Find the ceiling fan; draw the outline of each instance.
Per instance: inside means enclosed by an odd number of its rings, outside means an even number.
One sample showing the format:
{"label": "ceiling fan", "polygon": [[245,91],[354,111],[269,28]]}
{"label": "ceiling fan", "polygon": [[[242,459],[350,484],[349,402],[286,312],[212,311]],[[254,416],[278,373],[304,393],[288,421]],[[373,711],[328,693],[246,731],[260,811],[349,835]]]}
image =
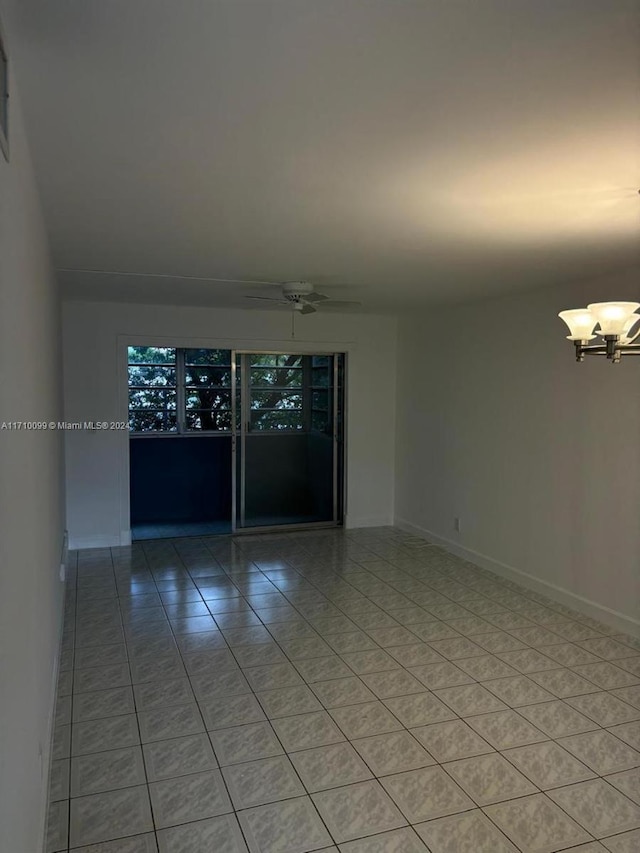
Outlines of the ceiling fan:
{"label": "ceiling fan", "polygon": [[304,314],[315,313],[320,305],[328,307],[360,307],[360,302],[340,300],[333,300],[325,295],[315,291],[313,285],[306,281],[293,281],[271,286],[280,287],[282,293],[278,296],[261,296],[245,294],[245,298],[255,300],[268,301],[289,307],[294,311]]}

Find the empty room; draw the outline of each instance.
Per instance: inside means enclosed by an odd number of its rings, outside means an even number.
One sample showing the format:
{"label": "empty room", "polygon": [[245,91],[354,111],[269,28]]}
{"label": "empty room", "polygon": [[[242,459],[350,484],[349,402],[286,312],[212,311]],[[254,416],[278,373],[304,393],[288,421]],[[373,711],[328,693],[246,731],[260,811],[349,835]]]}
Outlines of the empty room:
{"label": "empty room", "polygon": [[619,0],[0,0],[0,853],[638,853],[640,832],[640,1]]}

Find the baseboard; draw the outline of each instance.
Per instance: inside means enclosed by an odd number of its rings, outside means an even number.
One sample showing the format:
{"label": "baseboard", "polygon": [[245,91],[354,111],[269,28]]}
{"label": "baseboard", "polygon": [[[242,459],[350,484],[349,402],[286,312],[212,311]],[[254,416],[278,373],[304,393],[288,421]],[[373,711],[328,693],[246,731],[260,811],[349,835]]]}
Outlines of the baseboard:
{"label": "baseboard", "polygon": [[98,548],[117,547],[121,545],[121,534],[103,534],[105,535],[85,536],[81,536],[77,537],[72,535],[69,538],[69,548],[73,550]]}
{"label": "baseboard", "polygon": [[344,523],[345,529],[365,528],[374,527],[381,527],[390,526],[393,524],[393,520],[390,516],[367,517],[357,517],[345,516]]}
{"label": "baseboard", "polygon": [[573,592],[565,588],[534,576],[436,534],[401,518],[395,518],[395,525],[401,529],[414,534],[480,567],[519,584],[533,591],[546,595],[555,600],[602,622],[620,632],[640,637],[640,621]]}

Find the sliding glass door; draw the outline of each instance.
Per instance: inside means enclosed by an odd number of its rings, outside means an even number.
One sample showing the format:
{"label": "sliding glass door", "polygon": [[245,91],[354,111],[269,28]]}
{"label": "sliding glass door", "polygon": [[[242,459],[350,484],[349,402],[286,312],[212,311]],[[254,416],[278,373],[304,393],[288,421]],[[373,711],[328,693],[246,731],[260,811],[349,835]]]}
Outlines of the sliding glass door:
{"label": "sliding glass door", "polygon": [[235,353],[234,369],[235,479],[235,529],[273,528],[287,525],[338,524],[342,517],[342,462],[343,456],[342,425],[344,358],[341,354],[252,353]]}
{"label": "sliding glass door", "polygon": [[130,522],[135,539],[186,535],[201,535],[296,525],[335,525],[342,521],[344,356],[340,354],[258,353],[218,349],[129,346],[128,351],[130,446]]}

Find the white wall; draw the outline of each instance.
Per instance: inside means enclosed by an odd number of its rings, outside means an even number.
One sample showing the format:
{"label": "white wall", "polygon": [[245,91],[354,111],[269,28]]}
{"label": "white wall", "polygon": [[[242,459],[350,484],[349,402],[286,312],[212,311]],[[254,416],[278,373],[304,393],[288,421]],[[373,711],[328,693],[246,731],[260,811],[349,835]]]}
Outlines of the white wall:
{"label": "white wall", "polygon": [[[62,439],[56,431],[0,431],[0,850],[9,853],[35,853],[42,847],[54,669],[56,665],[62,605],[62,587],[58,575],[64,529],[62,480]],[[57,421],[62,415],[59,303],[33,174],[22,123],[17,92],[11,89],[10,163],[0,154],[0,421]]]}
{"label": "white wall", "polygon": [[[517,570],[544,584],[551,584],[629,618],[616,623],[627,628],[640,627],[640,448],[640,358],[630,357],[617,366],[595,356],[578,365],[563,323],[555,316],[559,310],[616,298],[636,300],[640,294],[640,269],[608,279],[444,309],[404,319],[399,323],[396,510],[396,518],[453,547],[472,560],[501,571]],[[461,533],[454,533],[453,519],[461,518]]]}
{"label": "white wall", "polygon": [[[69,302],[64,305],[65,418],[70,421],[127,419],[125,348],[127,343],[201,346],[275,350],[348,351],[347,452],[347,523],[351,526],[392,524],[395,435],[396,326],[395,319],[363,315],[319,314],[296,318],[296,340],[291,339],[291,315],[286,311],[261,311],[85,302]],[[71,547],[90,547],[125,542],[129,533],[128,502],[128,437],[125,432],[67,432],[66,437],[68,527]]]}

